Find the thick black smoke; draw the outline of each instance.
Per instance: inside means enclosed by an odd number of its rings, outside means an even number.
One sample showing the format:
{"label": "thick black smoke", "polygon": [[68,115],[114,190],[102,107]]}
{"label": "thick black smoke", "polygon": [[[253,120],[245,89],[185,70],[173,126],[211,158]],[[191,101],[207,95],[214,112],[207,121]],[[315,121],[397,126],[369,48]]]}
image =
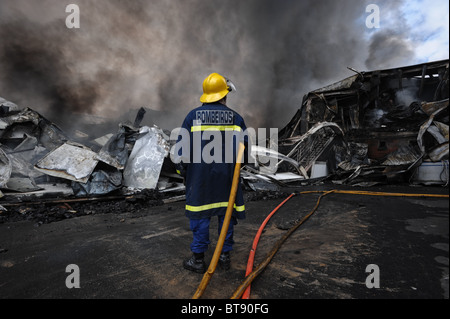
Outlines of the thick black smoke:
{"label": "thick black smoke", "polygon": [[[30,106],[49,118],[60,118],[74,112],[113,117],[142,106],[171,112],[171,116],[159,126],[170,128],[180,125],[187,112],[200,104],[201,83],[210,72],[218,72],[232,79],[239,91],[229,97],[229,105],[244,116],[249,127],[283,127],[299,107],[305,93],[352,74],[346,66],[362,70],[384,67],[391,61],[400,64],[407,64],[413,53],[400,34],[385,29],[369,38],[365,29],[366,5],[375,1],[348,0],[342,1],[316,0],[154,0],[150,1],[138,0],[74,0],[81,10],[81,29],[68,29],[65,24],[67,3],[56,0],[3,0],[0,4],[0,96],[23,106]],[[379,1],[381,7],[389,2]]]}
{"label": "thick black smoke", "polygon": [[[46,34],[39,32],[39,28],[32,24],[25,24],[20,27],[20,36],[7,37],[8,34],[13,35],[18,32],[16,23],[3,24],[0,37],[7,40],[3,42],[1,55],[2,61],[2,74],[6,93],[18,94],[19,100],[27,100],[28,95],[44,98],[49,110],[57,114],[65,111],[91,113],[99,95],[98,86],[95,81],[82,77],[75,79],[71,78],[71,66],[62,58],[64,55],[60,48],[53,40],[62,40],[57,34],[50,32]],[[101,78],[101,74],[96,74],[97,79]]]}

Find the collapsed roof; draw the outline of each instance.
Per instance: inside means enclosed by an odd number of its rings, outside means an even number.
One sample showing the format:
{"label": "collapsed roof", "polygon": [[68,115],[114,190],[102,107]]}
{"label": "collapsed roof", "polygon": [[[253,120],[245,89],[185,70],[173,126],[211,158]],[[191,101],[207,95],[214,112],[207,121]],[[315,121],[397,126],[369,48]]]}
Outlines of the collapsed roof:
{"label": "collapsed roof", "polygon": [[[288,154],[298,160],[309,172],[314,161],[326,161],[331,172],[336,173],[334,177],[344,180],[352,174],[365,178],[352,178],[353,182],[362,181],[368,184],[385,181],[406,172],[413,174],[415,169],[425,162],[434,162],[447,161],[443,165],[448,167],[448,142],[449,68],[449,60],[433,62],[397,68],[367,72],[361,72],[351,69],[355,74],[334,84],[307,93],[300,108],[289,123],[279,133],[279,148],[281,153]],[[319,125],[324,127],[306,139],[299,139]],[[338,126],[340,130],[333,129],[323,123],[332,123]],[[448,181],[448,175],[443,181]]]}
{"label": "collapsed roof", "polygon": [[[345,133],[354,134],[370,131],[375,132],[383,132],[418,131],[417,123],[421,122],[424,114],[431,115],[437,108],[448,106],[449,90],[448,74],[449,60],[440,61],[392,69],[367,72],[359,72],[355,70],[356,74],[331,85],[310,92],[305,95],[301,107],[288,124],[279,133],[280,140],[304,134],[316,123],[326,121],[337,123]],[[398,122],[405,120],[402,125]]]}
{"label": "collapsed roof", "polygon": [[[348,68],[356,74],[340,81],[306,94],[299,109],[288,124],[278,134],[278,151],[298,163],[293,166],[279,156],[275,175],[265,174],[252,174],[251,178],[258,177],[286,186],[286,182],[276,175],[282,172],[292,172],[301,175],[302,184],[316,182],[319,176],[320,180],[331,179],[334,183],[367,186],[395,181],[406,182],[448,184],[448,147],[449,60],[368,72],[361,72]],[[435,176],[422,178],[422,171],[427,173],[428,166],[436,167]],[[321,175],[317,173],[318,164],[326,166]],[[300,179],[292,178],[295,183]]]}

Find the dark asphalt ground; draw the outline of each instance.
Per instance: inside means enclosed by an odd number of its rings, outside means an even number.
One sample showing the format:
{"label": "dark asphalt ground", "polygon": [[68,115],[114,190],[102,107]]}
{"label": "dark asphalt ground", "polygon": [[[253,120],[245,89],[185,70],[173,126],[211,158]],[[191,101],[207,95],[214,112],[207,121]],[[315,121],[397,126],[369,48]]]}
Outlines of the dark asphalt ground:
{"label": "dark asphalt ground", "polygon": [[[400,197],[329,194],[323,198],[316,212],[290,236],[264,271],[252,284],[251,299],[448,299],[449,221],[449,198]],[[93,214],[40,225],[32,220],[0,223],[0,295],[2,299],[179,299],[192,298],[203,276],[182,268],[182,260],[190,256],[189,245],[192,237],[184,211],[184,201],[147,208],[146,212],[132,213]],[[232,268],[228,271],[217,269],[203,296],[204,299],[229,299],[244,278],[248,255],[256,232],[267,216],[284,198],[246,202],[247,219],[240,221],[235,230],[235,248],[232,254]],[[255,265],[261,262],[276,242],[294,222],[309,213],[316,203],[319,194],[295,195],[271,219],[262,235],[256,252]],[[364,189],[370,191],[448,195],[448,187],[386,186]],[[370,263],[378,266],[380,287],[368,289],[366,280],[370,273],[365,270]],[[78,265],[80,288],[67,288],[66,279],[73,274],[66,272],[66,267],[72,264]],[[212,256],[217,238],[216,222],[213,218],[211,229],[211,246],[206,256],[208,263]],[[300,189],[302,190],[327,190],[335,188],[332,184]]]}

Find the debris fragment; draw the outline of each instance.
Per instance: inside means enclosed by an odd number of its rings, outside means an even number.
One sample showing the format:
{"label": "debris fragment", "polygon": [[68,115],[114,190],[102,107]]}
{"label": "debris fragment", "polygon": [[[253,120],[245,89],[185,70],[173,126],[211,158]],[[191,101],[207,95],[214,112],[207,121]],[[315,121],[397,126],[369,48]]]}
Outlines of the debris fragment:
{"label": "debris fragment", "polygon": [[167,141],[164,137],[164,133],[159,129],[155,127],[150,128],[145,126],[139,130],[140,135],[136,141],[130,155],[123,173],[124,179],[124,185],[131,188],[140,189],[155,189],[157,185],[164,160],[164,159],[169,153],[169,146]]}
{"label": "debris fragment", "polygon": [[1,148],[0,150],[0,188],[2,188],[6,185],[10,178],[12,169],[11,163],[9,159],[5,153]]}
{"label": "debris fragment", "polygon": [[35,166],[36,169],[48,175],[67,179],[79,182],[86,183],[92,173],[98,162],[96,158],[96,153],[81,144],[65,143],[48,154],[38,162]]}

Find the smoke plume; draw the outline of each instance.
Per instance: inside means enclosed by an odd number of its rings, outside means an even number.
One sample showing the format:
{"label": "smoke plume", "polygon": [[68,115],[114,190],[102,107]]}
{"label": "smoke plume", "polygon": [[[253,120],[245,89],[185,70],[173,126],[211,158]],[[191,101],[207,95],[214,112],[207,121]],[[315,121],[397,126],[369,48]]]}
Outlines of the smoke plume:
{"label": "smoke plume", "polygon": [[[169,129],[180,125],[189,110],[199,105],[203,78],[214,71],[229,77],[237,85],[238,92],[230,94],[228,105],[243,115],[249,127],[283,127],[299,108],[305,93],[351,75],[347,66],[362,70],[410,64],[414,54],[400,31],[396,33],[388,28],[368,37],[364,23],[368,1],[354,0],[339,1],[259,0],[211,0],[131,0],[73,0],[80,8],[80,29],[68,29],[65,24],[67,3],[55,0],[3,0],[0,4],[0,96],[22,106],[30,106],[50,119],[66,119],[73,122],[72,113],[86,113],[111,118],[142,106],[168,112],[169,116],[158,125]],[[387,1],[378,1],[380,6],[394,6]]]}

